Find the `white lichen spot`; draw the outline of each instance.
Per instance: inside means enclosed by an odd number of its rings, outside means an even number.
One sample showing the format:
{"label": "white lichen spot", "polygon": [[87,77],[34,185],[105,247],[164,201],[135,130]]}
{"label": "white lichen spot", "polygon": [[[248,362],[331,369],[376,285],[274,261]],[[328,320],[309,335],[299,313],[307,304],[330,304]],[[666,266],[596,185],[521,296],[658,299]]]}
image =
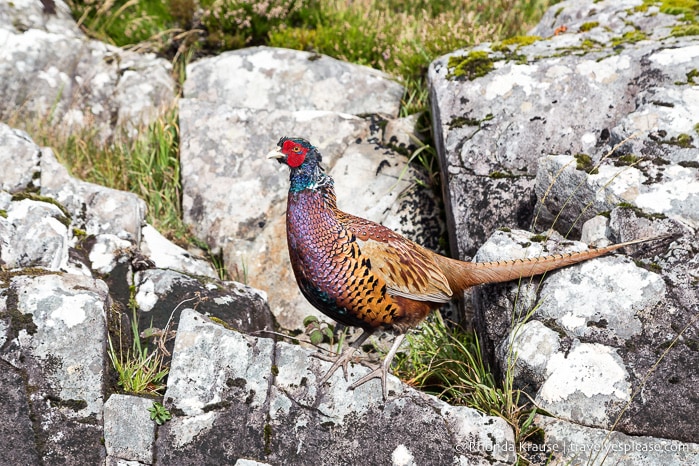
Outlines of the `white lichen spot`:
{"label": "white lichen spot", "polygon": [[236,299],[232,296],[228,295],[224,296],[221,296],[213,298],[213,302],[218,305],[225,305],[233,303]]}
{"label": "white lichen spot", "polygon": [[576,67],[576,71],[582,75],[592,79],[601,84],[609,84],[619,79],[619,71],[629,69],[631,65],[630,57],[625,55],[616,55],[600,61],[592,60],[582,60]]}
{"label": "white lichen spot", "polygon": [[668,67],[674,65],[691,62],[694,58],[699,56],[699,45],[694,45],[692,46],[687,46],[679,48],[670,48],[664,49],[650,56],[650,60],[654,62],[661,67]]}
{"label": "white lichen spot", "polygon": [[562,65],[554,65],[547,69],[545,74],[546,78],[550,79],[554,81],[559,81],[563,77],[571,74],[571,70],[568,66]]}
{"label": "white lichen spot", "polygon": [[596,137],[595,133],[590,132],[583,134],[581,137],[581,143],[583,151],[587,151],[594,147],[597,141],[597,137]]}
{"label": "white lichen spot", "polygon": [[59,321],[69,328],[80,324],[84,322],[87,316],[84,306],[85,306],[93,302],[93,298],[91,296],[81,295],[76,295],[74,296],[65,298],[59,307],[52,311],[49,318],[45,323],[49,326],[53,326]]}
{"label": "white lichen spot", "polygon": [[554,354],[549,360],[547,371],[550,375],[539,391],[538,398],[550,405],[567,401],[571,396],[577,393],[581,394],[588,398],[600,395],[607,399],[615,399],[619,401],[629,401],[631,392],[631,388],[623,361],[614,348],[599,344],[581,343],[570,351],[567,356],[561,352]]}
{"label": "white lichen spot", "polygon": [[494,99],[509,95],[516,87],[521,89],[527,97],[536,89],[543,89],[548,88],[550,84],[545,82],[541,82],[539,79],[532,76],[533,71],[538,71],[538,68],[528,65],[514,65],[508,74],[494,75],[486,88],[485,97],[488,101]]}
{"label": "white lichen spot", "polygon": [[392,463],[395,466],[411,466],[415,464],[414,457],[405,445],[399,444],[394,450],[391,455]]}
{"label": "white lichen spot", "polygon": [[639,195],[635,200],[635,204],[642,209],[652,212],[672,213],[676,211],[687,221],[697,223],[699,219],[696,215],[696,210],[691,207],[699,202],[699,184],[696,180],[695,170],[677,165],[671,165],[665,168],[664,177],[664,182],[651,185],[649,190]]}
{"label": "white lichen spot", "polygon": [[146,280],[140,284],[138,288],[138,291],[135,296],[135,300],[142,312],[149,312],[154,307],[158,300],[158,296],[155,291],[155,285],[153,280]]}
{"label": "white lichen spot", "polygon": [[206,432],[212,428],[214,422],[218,416],[215,412],[210,412],[199,415],[183,417],[180,423],[172,423],[170,429],[173,440],[173,447],[180,448],[192,442],[196,436],[202,432]]}

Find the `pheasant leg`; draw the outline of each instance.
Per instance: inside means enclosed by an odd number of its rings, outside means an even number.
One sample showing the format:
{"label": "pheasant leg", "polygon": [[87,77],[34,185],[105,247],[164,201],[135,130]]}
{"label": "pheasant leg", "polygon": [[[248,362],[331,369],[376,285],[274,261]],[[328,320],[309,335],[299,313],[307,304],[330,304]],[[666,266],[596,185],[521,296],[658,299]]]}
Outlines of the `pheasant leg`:
{"label": "pheasant leg", "polygon": [[334,358],[332,357],[328,357],[318,354],[314,356],[324,360],[334,362],[330,369],[328,371],[319,381],[319,385],[323,385],[340,366],[342,367],[345,380],[348,380],[348,369],[347,367],[350,360],[355,351],[361,346],[372,333],[371,331],[364,330],[362,334],[340,355]]}
{"label": "pheasant leg", "polygon": [[348,387],[348,389],[354,389],[368,381],[375,378],[381,378],[383,397],[384,401],[387,399],[388,393],[386,380],[389,369],[390,369],[391,363],[400,345],[405,337],[405,333],[397,335],[391,348],[381,364],[377,368]]}

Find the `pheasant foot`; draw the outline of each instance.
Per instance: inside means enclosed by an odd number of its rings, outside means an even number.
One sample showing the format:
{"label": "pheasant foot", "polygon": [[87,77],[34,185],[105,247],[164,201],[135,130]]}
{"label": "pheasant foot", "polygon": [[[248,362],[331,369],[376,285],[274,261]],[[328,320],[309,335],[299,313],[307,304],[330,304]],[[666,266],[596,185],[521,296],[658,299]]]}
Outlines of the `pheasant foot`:
{"label": "pheasant foot", "polygon": [[356,381],[348,387],[348,390],[352,390],[372,379],[377,378],[381,379],[383,397],[384,401],[387,400],[388,394],[386,378],[393,359],[400,345],[405,337],[405,333],[397,335],[391,348],[381,364],[368,374]]}
{"label": "pheasant foot", "polygon": [[313,356],[326,361],[333,362],[332,366],[320,380],[318,384],[322,386],[332,375],[339,367],[343,368],[344,379],[348,380],[348,364],[354,353],[372,333],[371,331],[364,330],[362,334],[340,355],[336,357],[331,357],[320,354],[316,354]]}

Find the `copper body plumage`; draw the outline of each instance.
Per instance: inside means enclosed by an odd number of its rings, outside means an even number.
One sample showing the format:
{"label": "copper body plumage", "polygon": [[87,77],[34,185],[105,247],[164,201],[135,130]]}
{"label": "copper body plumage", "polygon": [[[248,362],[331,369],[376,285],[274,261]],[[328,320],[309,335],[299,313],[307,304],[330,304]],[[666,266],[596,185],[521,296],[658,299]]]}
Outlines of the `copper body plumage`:
{"label": "copper body plumage", "polygon": [[316,148],[303,138],[283,138],[269,156],[290,167],[290,186],[287,204],[287,239],[291,263],[299,288],[311,304],[329,317],[346,325],[360,327],[365,331],[335,362],[319,383],[324,384],[340,366],[347,379],[347,365],[356,349],[378,328],[393,329],[397,334],[392,347],[379,367],[351,385],[352,389],[375,377],[381,379],[384,400],[387,396],[386,378],[391,362],[407,330],[416,326],[434,309],[462,293],[467,288],[479,284],[503,282],[531,276],[603,255],[624,246],[641,242],[646,239],[575,253],[520,260],[483,263],[464,262],[441,256],[401,236],[384,226],[341,211],[337,207],[332,178],[327,175],[320,164],[322,157]]}

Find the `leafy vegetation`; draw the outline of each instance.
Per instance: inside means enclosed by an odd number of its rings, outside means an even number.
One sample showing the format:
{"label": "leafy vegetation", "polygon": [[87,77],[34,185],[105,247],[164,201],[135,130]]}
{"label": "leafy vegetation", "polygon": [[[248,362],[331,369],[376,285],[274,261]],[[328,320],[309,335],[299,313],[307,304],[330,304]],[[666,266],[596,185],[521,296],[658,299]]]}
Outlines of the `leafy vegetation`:
{"label": "leafy vegetation", "polygon": [[149,352],[148,347],[142,343],[138,334],[137,320],[133,319],[132,324],[134,335],[134,343],[131,348],[125,347],[120,339],[116,348],[110,336],[108,354],[112,365],[117,373],[119,386],[127,393],[140,394],[161,394],[165,387],[164,382],[169,370],[164,364],[163,355],[157,349]]}
{"label": "leafy vegetation", "polygon": [[158,402],[154,402],[151,408],[148,409],[150,414],[150,418],[159,425],[163,425],[167,421],[171,419],[172,417],[171,413],[162,404]]}

